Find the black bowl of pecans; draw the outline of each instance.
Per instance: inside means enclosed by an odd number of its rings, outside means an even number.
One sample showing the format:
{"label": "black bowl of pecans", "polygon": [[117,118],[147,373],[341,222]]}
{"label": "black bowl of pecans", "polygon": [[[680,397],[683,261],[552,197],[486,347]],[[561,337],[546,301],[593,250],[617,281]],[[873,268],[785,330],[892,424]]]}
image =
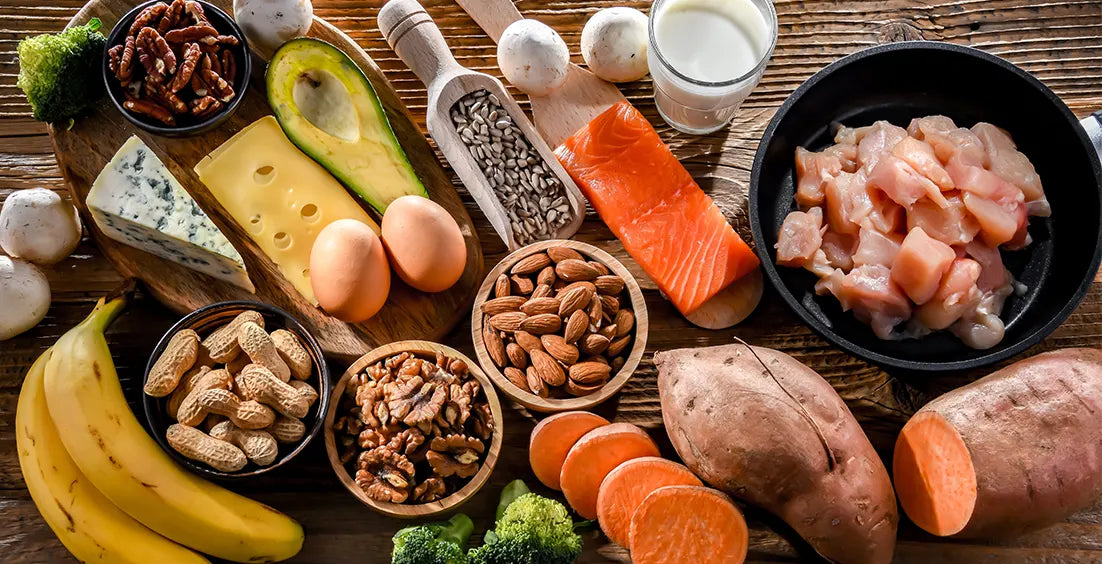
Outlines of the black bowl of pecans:
{"label": "black bowl of pecans", "polygon": [[137,6],[121,18],[108,37],[104,56],[103,75],[109,98],[126,119],[141,129],[157,135],[175,137],[195,135],[216,127],[231,115],[244,97],[251,73],[252,61],[245,37],[231,17],[212,4],[198,0],[154,0]]}
{"label": "black bowl of pecans", "polygon": [[353,363],[333,389],[324,428],[326,448],[333,469],[344,486],[364,504],[381,513],[398,518],[425,518],[451,510],[473,497],[487,481],[499,457],[503,436],[501,406],[490,380],[475,363],[455,349],[435,343],[410,340],[377,347]]}

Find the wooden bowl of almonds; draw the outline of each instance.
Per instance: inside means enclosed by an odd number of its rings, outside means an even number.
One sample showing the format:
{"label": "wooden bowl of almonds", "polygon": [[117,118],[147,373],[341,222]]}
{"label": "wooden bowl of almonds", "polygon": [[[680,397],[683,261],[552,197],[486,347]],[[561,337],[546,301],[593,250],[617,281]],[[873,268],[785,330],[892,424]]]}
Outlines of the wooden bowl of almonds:
{"label": "wooden bowl of almonds", "polygon": [[487,276],[475,298],[471,324],[475,353],[498,389],[520,404],[541,413],[588,409],[610,398],[624,386],[640,362],[645,349],[649,322],[641,289],[626,267],[609,254],[589,244],[571,240],[551,240],[528,245],[506,256]]}
{"label": "wooden bowl of almonds", "polygon": [[330,375],[319,344],[296,319],[281,309],[257,302],[234,301],[211,304],[188,314],[167,331],[151,354],[144,379],[143,408],[154,438],[179,463],[198,474],[215,478],[242,478],[263,474],[290,462],[320,431],[329,400]]}
{"label": "wooden bowl of almonds", "polygon": [[472,498],[487,481],[498,459],[503,439],[501,406],[490,380],[477,364],[453,348],[431,342],[412,340],[388,344],[372,350],[351,365],[334,388],[325,419],[324,432],[326,448],[333,469],[344,486],[365,505],[385,515],[402,518],[425,518],[452,510]]}

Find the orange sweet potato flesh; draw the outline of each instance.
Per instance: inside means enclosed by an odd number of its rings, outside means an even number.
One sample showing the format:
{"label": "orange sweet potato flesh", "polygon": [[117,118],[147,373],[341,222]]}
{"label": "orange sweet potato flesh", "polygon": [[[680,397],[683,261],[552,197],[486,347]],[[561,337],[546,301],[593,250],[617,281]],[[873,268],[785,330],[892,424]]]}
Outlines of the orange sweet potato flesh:
{"label": "orange sweet potato flesh", "polygon": [[[896,445],[895,480],[905,512],[921,527],[934,534],[952,534],[962,518],[968,521],[954,536],[981,539],[1011,537],[1061,521],[1102,496],[1102,350],[1075,347],[1044,353],[1012,364],[970,384],[940,396],[919,410],[905,427]],[[976,491],[973,510],[967,511],[967,490],[956,489],[968,484],[968,464],[973,470]],[[920,476],[937,472],[953,473],[953,478],[921,481]],[[954,431],[966,449],[967,463],[949,431]]]}
{"label": "orange sweet potato flesh", "polygon": [[702,486],[701,481],[685,466],[675,462],[655,457],[642,457],[626,461],[615,468],[604,478],[599,489],[597,501],[597,516],[601,529],[609,539],[623,546],[628,546],[631,520],[636,510],[648,495],[661,487],[677,485]]}
{"label": "orange sweet potato flesh", "polygon": [[595,428],[610,424],[605,418],[589,412],[581,411],[570,411],[549,416],[538,423],[530,435],[529,460],[533,473],[546,486],[555,490],[560,490],[560,473],[568,452],[581,437]]}
{"label": "orange sweet potato flesh", "polygon": [[825,558],[840,564],[889,564],[893,557],[898,519],[897,503],[886,468],[853,415],[831,385],[817,373],[790,356],[772,349],[737,344],[660,352],[655,354],[664,425],[681,460],[705,483],[778,515]]}
{"label": "orange sweet potato flesh", "polygon": [[967,525],[975,506],[977,494],[976,476],[968,450],[959,433],[939,414],[931,411],[918,414],[907,423],[898,437],[894,453],[893,466],[896,493],[905,512],[918,526],[935,535],[946,536],[958,533]]}
{"label": "orange sweet potato flesh", "polygon": [[634,425],[626,423],[613,423],[590,430],[570,449],[564,462],[560,476],[561,489],[570,506],[585,519],[597,518],[597,499],[602,480],[618,465],[628,460],[646,456],[658,457],[659,450],[651,438],[642,430]]}
{"label": "orange sweet potato flesh", "polygon": [[707,487],[682,485],[659,488],[646,497],[635,512],[631,521],[629,541],[632,561],[636,564],[684,564],[689,563],[740,564],[745,561],[748,548],[748,528],[740,511],[727,495]]}

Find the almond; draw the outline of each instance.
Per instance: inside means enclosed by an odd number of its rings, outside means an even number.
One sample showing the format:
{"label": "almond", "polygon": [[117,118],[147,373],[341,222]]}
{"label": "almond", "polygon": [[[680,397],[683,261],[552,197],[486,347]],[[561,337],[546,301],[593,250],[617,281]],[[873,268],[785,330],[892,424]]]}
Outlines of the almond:
{"label": "almond", "polygon": [[535,350],[543,350],[541,342],[539,338],[526,331],[516,331],[513,336],[517,344],[521,346],[526,352],[530,353]]}
{"label": "almond", "polygon": [[528,300],[522,296],[505,296],[485,301],[480,307],[481,311],[485,314],[493,316],[502,313],[521,310],[521,306]]}
{"label": "almond", "polygon": [[578,259],[566,259],[557,263],[555,269],[558,277],[568,282],[580,281],[581,280],[590,281],[596,279],[601,273],[590,264]]}
{"label": "almond", "polygon": [[592,266],[599,274],[599,276],[610,275],[610,270],[603,264],[599,262],[590,260],[586,263]]}
{"label": "almond", "polygon": [[543,298],[534,298],[529,300],[520,307],[521,311],[531,316],[543,314],[557,314],[560,309],[560,299],[553,297],[545,297]]}
{"label": "almond", "polygon": [[614,319],[614,324],[617,326],[616,337],[622,337],[630,333],[634,325],[635,318],[632,310],[627,308],[619,310]]}
{"label": "almond", "polygon": [[578,341],[578,348],[583,352],[590,355],[598,355],[604,352],[607,348],[610,342],[608,338],[602,335],[595,333],[588,333]]}
{"label": "almond", "polygon": [[498,298],[505,297],[510,295],[510,282],[508,276],[504,274],[500,274],[495,282],[494,295]]}
{"label": "almond", "polygon": [[599,329],[598,334],[603,336],[610,341],[616,337],[617,328],[615,324],[609,324]]}
{"label": "almond", "polygon": [[577,347],[566,342],[564,338],[558,335],[549,334],[543,335],[540,339],[544,349],[549,355],[565,364],[569,365],[577,362],[579,355]]}
{"label": "almond", "polygon": [[512,366],[508,366],[503,369],[503,373],[510,382],[522,390],[528,391],[529,389],[526,376],[523,370],[517,368]]}
{"label": "almond", "polygon": [[537,372],[534,366],[529,366],[526,372],[526,378],[527,388],[534,394],[540,397],[546,398],[549,394],[549,392],[546,384]]}
{"label": "almond", "polygon": [[564,390],[569,394],[573,396],[579,397],[588,395],[598,391],[605,385],[602,381],[591,385],[583,385],[578,383],[573,380],[568,378],[563,387]]}
{"label": "almond", "polygon": [[588,327],[589,321],[588,314],[582,310],[578,310],[571,314],[567,321],[564,333],[564,340],[568,343],[573,344],[583,335]]}
{"label": "almond", "polygon": [[558,263],[564,260],[570,259],[579,260],[584,260],[584,257],[576,251],[568,247],[558,246],[548,248],[546,252],[549,257],[553,262]]}
{"label": "almond", "polygon": [[551,386],[560,386],[565,382],[566,376],[561,365],[547,353],[543,351],[538,350],[530,352],[531,365],[535,370],[539,377],[547,384]]}
{"label": "almond", "polygon": [[553,266],[549,265],[541,270],[537,276],[537,284],[551,286],[557,279]]}
{"label": "almond", "polygon": [[530,297],[532,299],[548,297],[551,297],[554,291],[550,285],[544,284],[539,284],[533,291]]}
{"label": "almond", "polygon": [[620,304],[618,298],[614,296],[602,295],[599,298],[602,304],[602,315],[608,318],[609,320],[614,319],[620,308]]}
{"label": "almond", "polygon": [[603,356],[597,355],[592,355],[586,357],[582,359],[582,362],[595,362],[608,365],[609,363],[607,358]]}
{"label": "almond", "polygon": [[483,333],[483,341],[488,353],[495,365],[500,367],[506,365],[507,361],[506,348],[499,334],[489,324],[488,317],[484,320]]}
{"label": "almond", "polygon": [[522,312],[516,311],[502,313],[491,316],[489,320],[489,325],[498,330],[508,332],[514,332],[521,328],[522,323],[529,317]]}
{"label": "almond", "polygon": [[611,364],[610,364],[612,372],[617,373],[622,369],[625,363],[625,359],[620,355],[612,360]]}
{"label": "almond", "polygon": [[510,277],[512,284],[512,289],[516,291],[516,293],[523,295],[531,294],[534,289],[534,283],[529,279],[525,277],[517,275],[514,275]]}
{"label": "almond", "polygon": [[569,316],[574,312],[587,306],[593,298],[593,294],[589,288],[582,286],[566,287],[559,295],[560,304],[557,310],[558,315],[565,318]]}
{"label": "almond", "polygon": [[617,357],[624,351],[631,340],[631,336],[622,336],[611,341],[606,350],[605,355],[612,357]]}
{"label": "almond", "polygon": [[536,253],[523,258],[512,267],[510,271],[513,274],[523,275],[537,272],[550,265],[552,260],[544,253]]}
{"label": "almond", "polygon": [[528,364],[528,356],[524,349],[519,345],[515,343],[509,343],[505,348],[505,352],[512,366],[524,370]]}
{"label": "almond", "polygon": [[540,335],[557,332],[562,327],[562,320],[557,314],[544,314],[534,315],[523,320],[520,328],[534,335]]}
{"label": "almond", "polygon": [[595,279],[594,283],[599,293],[606,295],[617,295],[624,289],[625,283],[623,279],[618,276],[612,275],[603,275]]}
{"label": "almond", "polygon": [[570,379],[579,384],[586,385],[591,385],[597,383],[602,383],[608,380],[611,368],[605,364],[597,362],[581,362],[571,366],[569,370],[569,375]]}
{"label": "almond", "polygon": [[596,327],[600,327],[603,314],[603,305],[599,297],[595,295],[588,306],[588,314],[590,323]]}

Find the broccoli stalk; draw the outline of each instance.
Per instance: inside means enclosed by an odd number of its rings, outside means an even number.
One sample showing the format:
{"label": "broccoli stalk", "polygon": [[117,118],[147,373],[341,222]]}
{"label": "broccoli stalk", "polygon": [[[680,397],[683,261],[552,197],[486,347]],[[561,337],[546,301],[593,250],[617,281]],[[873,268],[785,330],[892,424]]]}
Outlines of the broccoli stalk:
{"label": "broccoli stalk", "polygon": [[20,41],[17,50],[20,67],[16,85],[26,94],[36,120],[52,123],[62,122],[76,117],[98,100],[104,89],[104,82],[100,74],[106,40],[98,30],[102,23],[94,17],[88,24],[67,29],[57,34],[43,34]]}
{"label": "broccoli stalk", "polygon": [[494,531],[487,532],[484,545],[468,552],[469,564],[569,564],[575,561],[581,552],[581,538],[574,532],[572,520],[566,508],[560,502],[529,492],[523,481],[517,480],[504,487],[498,509],[498,517]]}
{"label": "broccoli stalk", "polygon": [[434,523],[405,528],[398,531],[393,538],[392,564],[467,564],[467,559],[464,553],[468,540],[474,529],[473,521],[465,514],[457,514],[445,523]]}

